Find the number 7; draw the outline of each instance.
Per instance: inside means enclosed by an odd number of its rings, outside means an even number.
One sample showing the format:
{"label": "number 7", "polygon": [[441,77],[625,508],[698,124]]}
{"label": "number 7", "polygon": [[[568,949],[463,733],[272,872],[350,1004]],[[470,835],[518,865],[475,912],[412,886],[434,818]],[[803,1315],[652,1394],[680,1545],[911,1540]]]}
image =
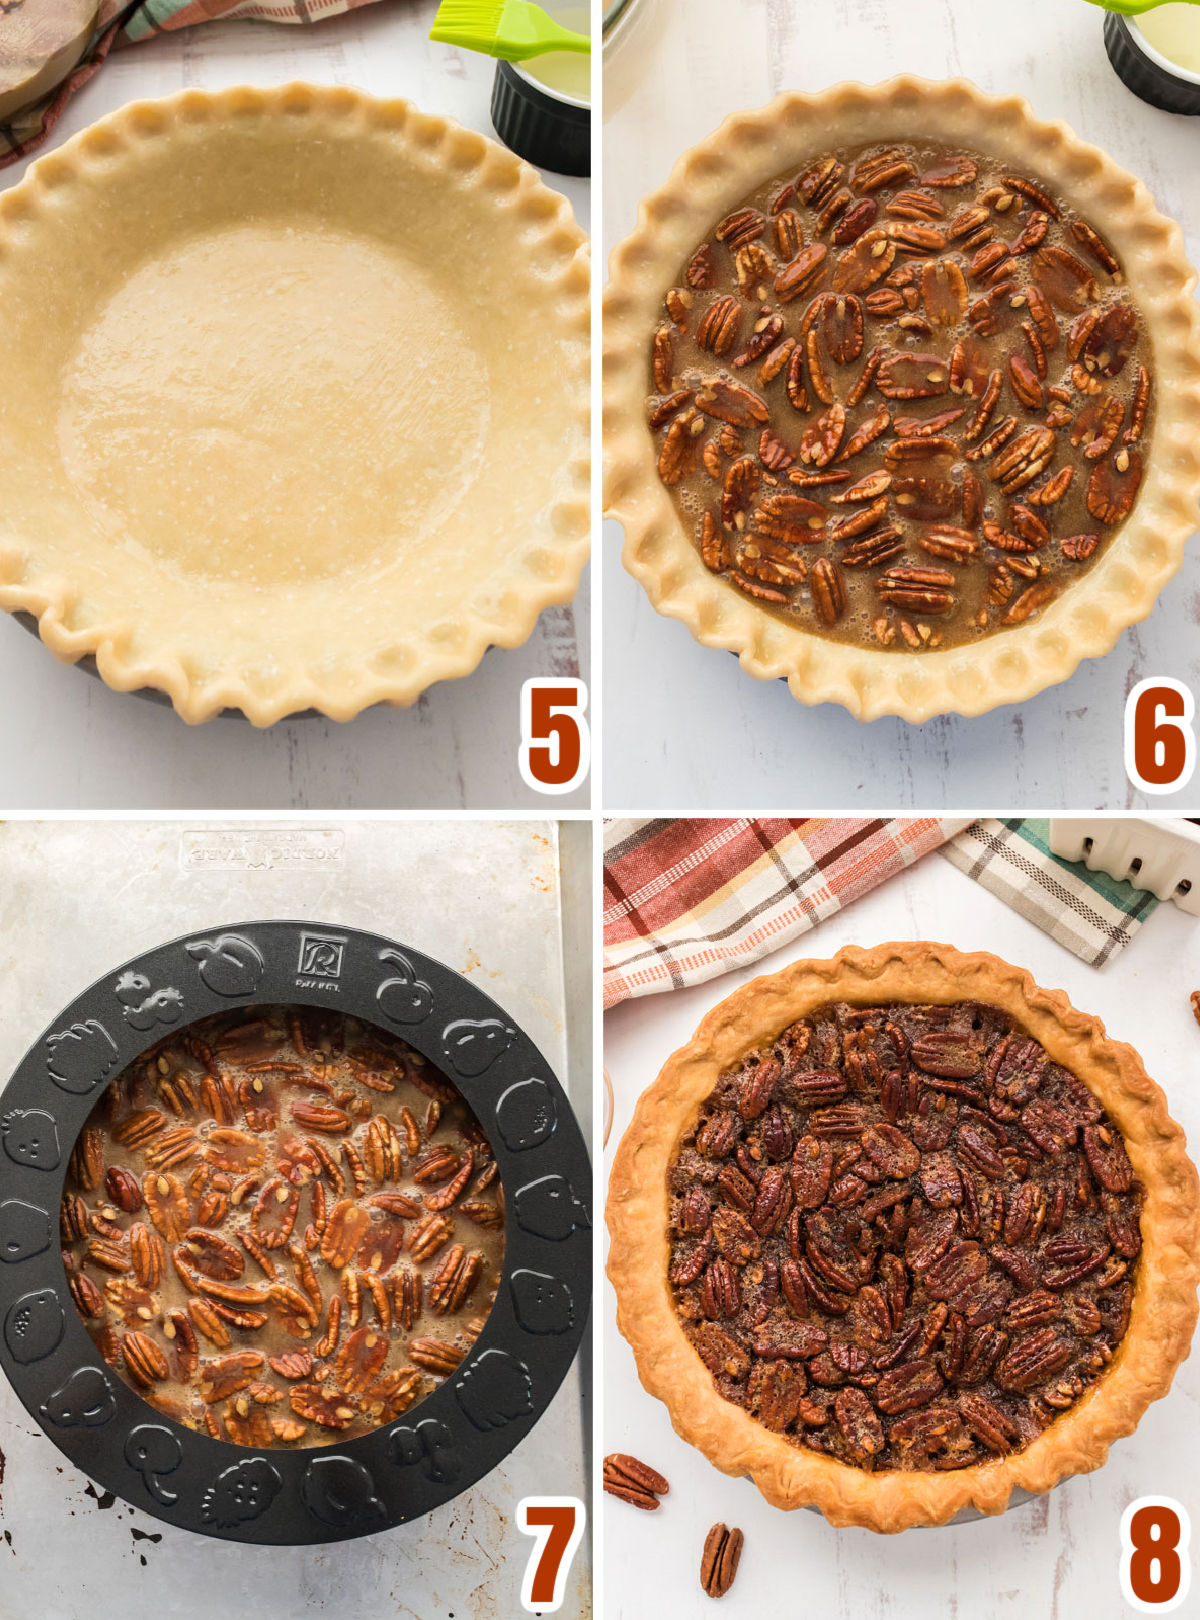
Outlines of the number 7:
{"label": "number 7", "polygon": [[586,1510],[580,1500],[573,1497],[533,1496],[522,1499],[517,1508],[517,1525],[521,1532],[536,1537],[536,1542],[523,1578],[521,1593],[522,1608],[529,1613],[552,1613],[561,1606],[572,1561],[586,1524]]}

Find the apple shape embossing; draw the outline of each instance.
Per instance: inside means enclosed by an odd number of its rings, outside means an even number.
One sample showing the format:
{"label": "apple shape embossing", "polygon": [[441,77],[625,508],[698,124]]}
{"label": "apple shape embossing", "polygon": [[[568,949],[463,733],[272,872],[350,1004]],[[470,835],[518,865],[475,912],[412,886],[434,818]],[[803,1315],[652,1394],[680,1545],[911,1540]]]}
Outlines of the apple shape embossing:
{"label": "apple shape embossing", "polygon": [[252,994],[260,985],[265,969],[264,958],[256,946],[240,934],[221,933],[214,938],[191,941],[185,947],[186,953],[196,961],[201,982],[216,995],[233,997]]}

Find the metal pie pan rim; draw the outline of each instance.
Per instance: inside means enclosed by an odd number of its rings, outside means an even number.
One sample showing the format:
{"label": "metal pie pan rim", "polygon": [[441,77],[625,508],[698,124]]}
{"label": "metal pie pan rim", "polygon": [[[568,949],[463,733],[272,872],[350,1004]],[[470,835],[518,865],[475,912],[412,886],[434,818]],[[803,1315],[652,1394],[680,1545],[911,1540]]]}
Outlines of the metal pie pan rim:
{"label": "metal pie pan rim", "polygon": [[[137,687],[125,692],[109,685],[101,674],[94,654],[88,653],[79,657],[72,666],[105,686],[117,696],[130,696],[163,709],[174,710],[174,704],[167,693],[156,687]],[[28,633],[44,645],[37,616],[23,610],[12,610],[9,615]],[[283,725],[290,721],[321,719],[329,721],[329,717],[316,708],[306,708],[284,716],[273,724]],[[240,707],[226,707],[213,716],[214,720],[233,720],[247,722],[247,716]],[[369,706],[359,712],[367,714],[390,706],[383,701]],[[484,658],[494,649],[489,646],[484,653]],[[347,724],[351,722],[329,722]]]}
{"label": "metal pie pan rim", "polygon": [[[1006,1505],[1000,1513],[985,1513],[974,1507],[963,1508],[943,1524],[922,1524],[911,1527],[918,1531],[941,1530],[1002,1518],[1015,1509],[1025,1506],[1038,1499],[1039,1493],[1028,1491],[1021,1487],[1014,1487]],[[824,1516],[821,1508],[815,1503],[805,1504],[805,1510]]]}

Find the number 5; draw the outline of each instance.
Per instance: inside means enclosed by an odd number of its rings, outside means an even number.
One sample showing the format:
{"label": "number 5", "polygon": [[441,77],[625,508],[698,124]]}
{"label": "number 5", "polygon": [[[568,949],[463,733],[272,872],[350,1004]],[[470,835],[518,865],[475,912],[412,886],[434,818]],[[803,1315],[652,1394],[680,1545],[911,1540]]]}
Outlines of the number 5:
{"label": "number 5", "polygon": [[590,761],[590,737],[585,715],[588,698],[586,684],[577,679],[538,677],[524,682],[520,700],[521,739],[518,757],[520,773],[525,784],[540,793],[559,794],[571,791],[587,777]]}
{"label": "number 5", "polygon": [[517,1508],[517,1524],[521,1532],[537,1538],[522,1582],[521,1603],[527,1613],[553,1613],[561,1606],[572,1561],[586,1524],[586,1511],[581,1501],[572,1497],[536,1496],[522,1499]]}

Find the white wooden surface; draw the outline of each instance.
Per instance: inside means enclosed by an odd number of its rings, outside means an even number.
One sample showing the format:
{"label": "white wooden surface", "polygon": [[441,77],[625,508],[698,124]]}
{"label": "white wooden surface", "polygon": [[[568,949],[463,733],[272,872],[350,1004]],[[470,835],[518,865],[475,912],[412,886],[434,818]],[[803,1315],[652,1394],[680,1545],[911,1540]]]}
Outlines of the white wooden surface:
{"label": "white wooden surface", "polygon": [[[782,683],[759,683],[742,673],[733,655],[700,647],[680,624],[659,617],[617,559],[621,529],[605,526],[604,602],[606,703],[606,806],[712,808],[965,807],[990,805],[1118,807],[1142,803],[1124,778],[1121,719],[1127,692],[1143,675],[1170,674],[1200,691],[1200,561],[1195,548],[1148,622],[1126,633],[1107,659],[1085,663],[1067,684],[979,719],[940,718],[918,728],[892,718],[864,726],[833,704],[811,709],[796,704]],[[1080,0],[738,0],[649,0],[660,26],[638,82],[630,91],[627,62],[618,64],[623,103],[605,125],[604,252],[632,228],[641,196],[662,182],[679,153],[709,132],[727,112],[759,105],[783,89],[819,89],[842,79],[881,80],[899,71],[968,76],[989,91],[1024,93],[1042,117],[1062,117],[1148,183],[1162,209],[1183,221],[1193,261],[1200,257],[1200,166],[1196,161],[1197,121],[1156,111],[1132,96],[1112,73],[1103,49],[1101,12]],[[1163,803],[1196,802],[1196,786]]]}
{"label": "white wooden surface", "polygon": [[[561,844],[555,822],[342,820],[333,815],[309,822],[10,822],[0,828],[0,966],[7,992],[0,1013],[0,1081],[59,1009],[116,962],[197,926],[261,915],[339,920],[408,941],[478,982],[525,1028],[568,1088],[586,1133],[590,1122],[590,955],[580,951],[579,934],[588,930],[589,849],[582,827],[570,825]],[[468,1491],[420,1521],[356,1542],[305,1549],[222,1544],[173,1527],[99,1493],[32,1421],[0,1375],[0,1567],[0,1617],[5,1620],[229,1620],[328,1616],[343,1620],[504,1620],[519,1612],[520,1582],[531,1544],[514,1526],[515,1505],[527,1493],[587,1496],[590,1377],[582,1360],[571,1371],[542,1420],[501,1465]],[[258,840],[254,869],[184,863],[201,827],[223,856],[247,832]],[[572,1569],[563,1620],[590,1616],[590,1544],[583,1542]],[[96,874],[119,904],[97,906]]]}
{"label": "white wooden surface", "polygon": [[[10,808],[209,807],[485,808],[546,804],[523,784],[517,766],[519,689],[533,675],[587,675],[589,606],[586,585],[572,605],[546,611],[525,647],[509,652],[492,650],[472,677],[434,686],[409,710],[377,709],[344,726],[321,719],[293,719],[260,733],[238,718],[189,729],[170,711],[110,690],[97,680],[60,664],[16,624],[0,615],[0,803]],[[490,135],[491,60],[428,41],[437,0],[387,0],[309,27],[218,21],[113,52],[104,67],[70,104],[47,149],[129,100],[168,94],[185,87],[219,88],[246,81],[266,86],[298,79],[354,85],[380,95],[403,96]],[[589,182],[550,175],[547,182],[567,194],[586,229],[589,222]],[[555,810],[587,805],[587,787],[556,801]],[[0,188],[16,183],[26,165],[0,170]]]}
{"label": "white wooden surface", "polygon": [[[653,1516],[604,1497],[604,1620],[643,1620],[652,1583],[658,1620],[682,1620],[711,1613],[696,1576],[704,1534],[718,1520],[743,1528],[746,1544],[735,1586],[722,1603],[722,1616],[819,1616],[826,1620],[1114,1620],[1129,1614],[1117,1587],[1118,1529],[1123,1507],[1142,1494],[1172,1495],[1198,1519],[1200,1494],[1194,1459],[1199,1438],[1200,1362],[1185,1363],[1169,1396],[1149,1410],[1134,1436],[1115,1445],[1107,1465],[999,1518],[883,1539],[866,1530],[832,1530],[816,1512],[771,1509],[749,1481],[726,1478],[672,1432],[664,1407],[640,1388],[629,1348],[616,1330],[611,1286],[604,1284],[605,1371],[602,1451],[629,1450],[666,1474],[672,1492]],[[686,990],[624,1003],[605,1017],[605,1063],[616,1090],[612,1150],[627,1124],[637,1095],[714,1004],[746,980],[804,956],[827,957],[846,944],[913,938],[947,939],[963,949],[985,948],[1028,968],[1040,984],[1064,988],[1077,1008],[1104,1016],[1110,1034],[1134,1043],[1195,1146],[1200,1140],[1200,1096],[1195,1085],[1200,1038],[1188,999],[1199,983],[1197,921],[1168,904],[1161,905],[1130,946],[1102,971],[1086,965],[935,854],[753,969]],[[1199,1613],[1195,1591],[1179,1615]]]}

